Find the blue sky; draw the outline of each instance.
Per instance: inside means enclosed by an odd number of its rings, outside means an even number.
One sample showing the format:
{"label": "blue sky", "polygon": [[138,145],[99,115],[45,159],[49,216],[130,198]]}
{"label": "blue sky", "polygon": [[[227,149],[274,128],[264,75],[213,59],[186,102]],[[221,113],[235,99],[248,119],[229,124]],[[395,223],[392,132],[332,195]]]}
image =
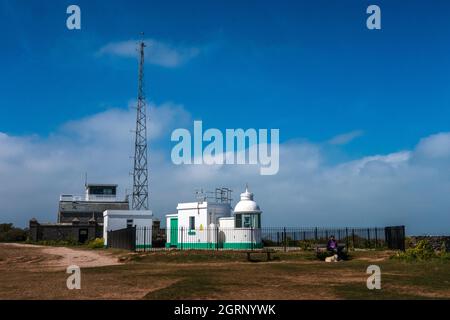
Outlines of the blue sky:
{"label": "blue sky", "polygon": [[[31,1],[16,1],[0,0],[0,36],[2,47],[0,54],[0,132],[11,138],[49,141],[69,123],[104,113],[113,108],[125,111],[136,94],[137,61],[127,53],[117,53],[117,47],[137,40],[141,31],[166,54],[172,55],[146,64],[146,89],[148,100],[158,107],[167,103],[181,106],[191,119],[203,119],[205,127],[226,128],[279,128],[281,143],[300,141],[319,146],[334,137],[347,134],[348,140],[321,149],[323,162],[335,165],[376,155],[386,155],[404,150],[415,150],[422,138],[449,131],[450,107],[450,22],[448,15],[450,4],[446,1],[360,1],[273,1]],[[71,4],[80,5],[82,15],[82,30],[72,32],[66,28],[66,7]],[[382,30],[366,29],[366,9],[369,4],[379,4],[382,14]],[[162,139],[158,142],[165,157],[170,151],[170,139]]]}
{"label": "blue sky", "polygon": [[365,26],[367,1],[314,1],[245,1],[234,5],[221,1],[77,1],[82,11],[82,31],[70,31],[65,28],[66,8],[70,1],[1,1],[0,15],[3,49],[0,54],[2,65],[0,80],[0,127],[3,132],[15,134],[35,133],[45,135],[57,128],[62,122],[104,110],[108,105],[121,106],[136,94],[136,61],[132,59],[102,59],[94,54],[107,43],[135,39],[142,29],[147,37],[179,46],[202,48],[198,56],[178,68],[168,68],[152,65],[147,66],[147,90],[149,99],[158,103],[168,100],[181,103],[197,118],[202,118],[210,127],[280,127],[282,141],[303,136],[317,142],[338,134],[354,130],[363,130],[365,134],[347,148],[353,153],[361,155],[373,152],[388,152],[413,146],[419,137],[448,129],[450,64],[450,21],[447,16],[449,5],[442,1],[434,1],[432,6],[420,1],[397,2],[387,1],[377,2],[382,8],[382,31],[370,31]]}

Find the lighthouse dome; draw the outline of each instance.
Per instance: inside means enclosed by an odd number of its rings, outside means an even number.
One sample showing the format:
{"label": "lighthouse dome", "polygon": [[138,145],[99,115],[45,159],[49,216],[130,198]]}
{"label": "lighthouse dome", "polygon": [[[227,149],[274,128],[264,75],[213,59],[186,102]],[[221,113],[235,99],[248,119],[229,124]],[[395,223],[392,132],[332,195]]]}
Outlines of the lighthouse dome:
{"label": "lighthouse dome", "polygon": [[246,187],[245,193],[241,193],[240,197],[240,201],[236,204],[234,211],[235,215],[237,213],[261,213],[261,211],[258,205],[253,199],[253,193],[252,193],[248,191],[248,187]]}

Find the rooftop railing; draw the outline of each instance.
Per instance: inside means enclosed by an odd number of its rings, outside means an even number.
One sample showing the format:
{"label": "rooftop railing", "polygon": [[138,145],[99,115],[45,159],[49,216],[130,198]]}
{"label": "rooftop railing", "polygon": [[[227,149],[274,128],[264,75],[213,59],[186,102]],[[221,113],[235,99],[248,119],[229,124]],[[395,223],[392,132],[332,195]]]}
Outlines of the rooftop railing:
{"label": "rooftop railing", "polygon": [[64,194],[66,195],[60,195],[60,201],[109,201],[113,202],[118,200],[116,195],[87,195],[89,196],[83,195],[70,195]]}

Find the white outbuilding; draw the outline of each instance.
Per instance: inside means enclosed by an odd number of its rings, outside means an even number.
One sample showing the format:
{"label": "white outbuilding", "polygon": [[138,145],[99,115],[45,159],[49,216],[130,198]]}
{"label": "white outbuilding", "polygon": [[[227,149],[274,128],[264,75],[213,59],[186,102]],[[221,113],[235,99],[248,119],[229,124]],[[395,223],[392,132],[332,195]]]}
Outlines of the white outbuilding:
{"label": "white outbuilding", "polygon": [[152,234],[153,216],[151,210],[107,210],[103,212],[104,223],[103,234],[105,246],[108,246],[108,231],[114,231],[132,227],[136,227],[136,249],[152,248]]}
{"label": "white outbuilding", "polygon": [[253,194],[246,188],[245,192],[241,194],[240,200],[235,207],[234,214],[231,205],[231,197],[217,197],[213,199],[204,198],[197,202],[179,203],[177,207],[177,213],[166,215],[167,237],[166,247],[190,249],[224,248],[225,249],[241,249],[258,248],[262,247],[261,234],[261,210],[253,198]]}

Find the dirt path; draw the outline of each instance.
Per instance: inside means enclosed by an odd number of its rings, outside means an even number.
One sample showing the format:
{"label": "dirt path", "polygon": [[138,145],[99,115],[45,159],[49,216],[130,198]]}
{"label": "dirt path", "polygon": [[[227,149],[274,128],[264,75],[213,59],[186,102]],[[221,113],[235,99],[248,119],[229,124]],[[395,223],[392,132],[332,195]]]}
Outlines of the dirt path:
{"label": "dirt path", "polygon": [[[95,251],[63,247],[53,247],[23,244],[9,243],[11,244],[0,244],[0,250],[3,248],[16,249],[18,250],[14,250],[16,254],[3,262],[6,263],[10,263],[31,264],[38,265],[47,269],[55,270],[64,269],[71,265],[76,265],[82,268],[84,268],[117,265],[121,264],[116,257],[109,253],[102,251]],[[33,251],[33,256],[26,254],[22,256],[20,253],[21,249],[28,251]]]}

